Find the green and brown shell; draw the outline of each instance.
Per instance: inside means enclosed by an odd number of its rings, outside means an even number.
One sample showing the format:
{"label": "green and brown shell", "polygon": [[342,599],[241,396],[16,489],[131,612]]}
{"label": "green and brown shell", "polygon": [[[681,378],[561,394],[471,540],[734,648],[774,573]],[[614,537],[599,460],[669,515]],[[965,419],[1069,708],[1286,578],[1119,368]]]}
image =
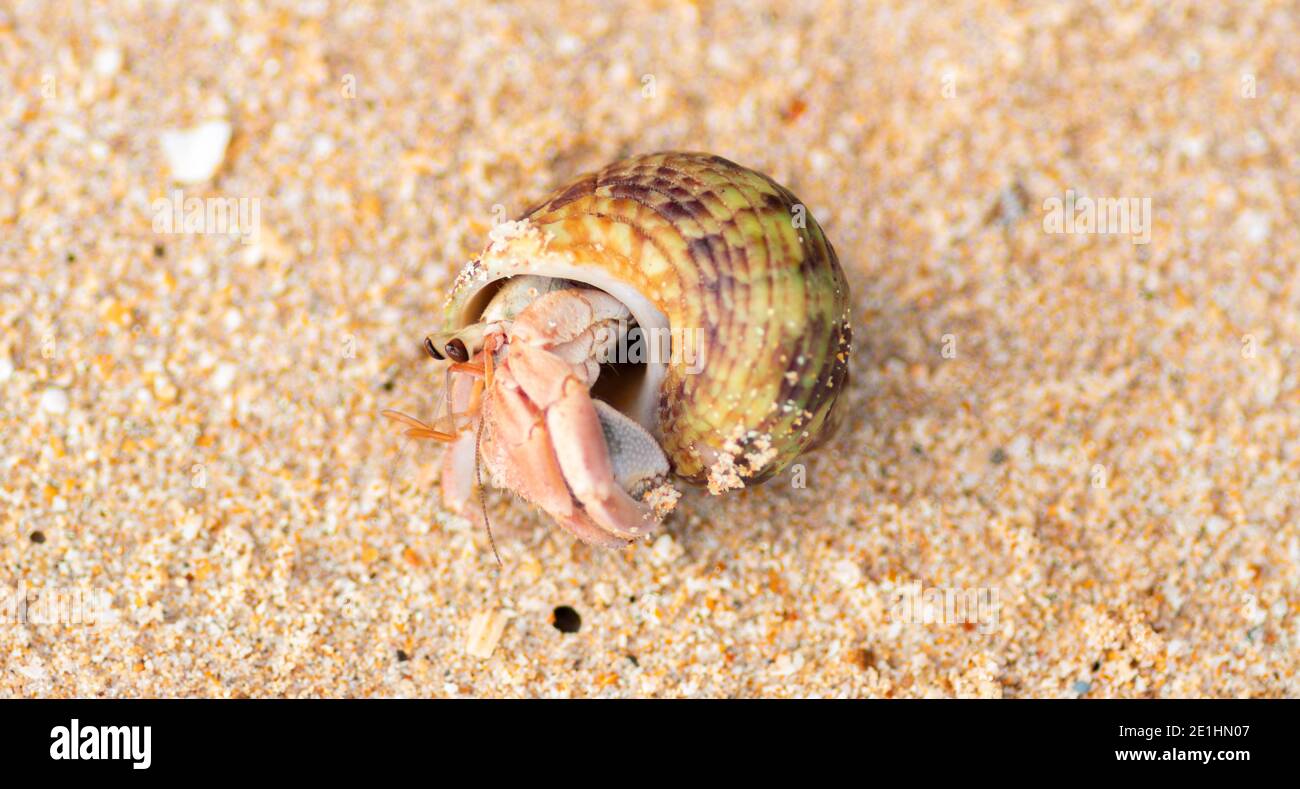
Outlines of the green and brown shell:
{"label": "green and brown shell", "polygon": [[[494,228],[487,250],[461,272],[450,295],[446,315],[450,330],[473,324],[490,296],[492,282],[520,274],[560,277],[603,289],[627,304],[641,327],[670,328],[673,360],[683,360],[698,352],[698,363],[651,363],[639,390],[618,406],[656,435],[677,476],[718,491],[768,479],[835,430],[837,399],[847,385],[851,340],[849,289],[834,250],[811,214],[791,192],[764,175],[717,156],[698,153],[669,152],[631,157],[571,181],[512,222]],[[695,348],[675,347],[689,340]]]}

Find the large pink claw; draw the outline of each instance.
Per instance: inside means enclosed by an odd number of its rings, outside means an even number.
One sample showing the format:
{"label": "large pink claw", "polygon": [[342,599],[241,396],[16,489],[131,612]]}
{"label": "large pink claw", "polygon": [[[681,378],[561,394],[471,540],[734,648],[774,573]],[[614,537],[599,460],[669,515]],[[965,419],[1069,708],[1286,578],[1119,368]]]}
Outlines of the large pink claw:
{"label": "large pink claw", "polygon": [[[496,419],[503,426],[530,404],[545,418],[531,428],[533,434],[544,437],[549,457],[538,451],[509,453],[506,473],[516,477],[509,485],[552,515],[561,525],[574,526],[573,499],[596,527],[626,542],[642,537],[658,524],[650,507],[631,498],[615,479],[601,422],[582,376],[584,372],[547,350],[528,344],[511,344],[507,371],[530,402],[511,401],[507,395],[493,402],[493,408],[502,407]],[[558,489],[545,494],[540,490],[553,482],[524,479],[551,463],[557,463],[563,479]],[[509,384],[502,380],[493,390],[498,393],[511,392]],[[592,536],[587,528],[579,536],[589,540]]]}
{"label": "large pink claw", "polygon": [[598,407],[589,390],[600,370],[600,354],[618,334],[607,330],[630,317],[626,307],[608,294],[588,289],[566,289],[546,293],[517,315],[508,332],[505,357],[489,392],[490,406],[485,412],[494,430],[508,435],[493,463],[495,474],[502,482],[544,510],[583,541],[601,544],[624,544],[648,535],[659,521],[653,508],[628,494],[643,483],[668,474],[667,460],[652,437],[632,420],[603,404]]}
{"label": "large pink claw", "polygon": [[634,540],[647,535],[657,524],[650,506],[635,500],[616,482],[601,424],[587,389],[574,379],[569,379],[562,399],[547,409],[547,426],[551,436],[561,438],[553,441],[553,447],[568,486],[594,522],[606,530],[622,538]]}

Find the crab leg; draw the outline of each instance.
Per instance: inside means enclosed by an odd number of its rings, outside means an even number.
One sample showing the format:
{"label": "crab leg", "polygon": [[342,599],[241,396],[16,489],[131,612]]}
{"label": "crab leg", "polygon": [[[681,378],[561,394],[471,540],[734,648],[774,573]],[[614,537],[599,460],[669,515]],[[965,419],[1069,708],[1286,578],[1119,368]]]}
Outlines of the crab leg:
{"label": "crab leg", "polygon": [[628,540],[636,539],[648,533],[656,524],[649,506],[633,500],[615,479],[601,425],[586,384],[575,372],[575,366],[544,349],[524,344],[511,345],[510,370],[527,396],[545,416],[545,439],[563,475],[567,488],[561,488],[566,497],[569,489],[596,525],[615,536]]}
{"label": "crab leg", "polygon": [[601,528],[584,512],[580,509],[574,509],[573,513],[566,517],[558,517],[550,513],[557,523],[583,542],[589,544],[609,548],[625,547],[630,544],[630,540],[621,538]]}
{"label": "crab leg", "polygon": [[[451,511],[461,515],[469,516],[473,510],[468,506],[472,500],[476,485],[475,466],[477,430],[471,426],[459,432],[444,453],[440,485],[443,504]],[[458,376],[453,378],[451,396],[453,412],[479,413],[484,381],[473,378]]]}
{"label": "crab leg", "polygon": [[476,483],[474,469],[476,446],[476,431],[466,430],[447,447],[443,457],[440,487],[443,503],[446,508],[460,515],[465,515],[468,511],[467,505],[471,502]]}
{"label": "crab leg", "polygon": [[628,541],[599,526],[575,502],[569,491],[564,472],[559,464],[545,416],[518,388],[508,372],[499,373],[499,382],[490,405],[491,413],[486,416],[493,428],[492,441],[485,440],[484,453],[490,465],[503,484],[543,510],[559,524],[584,542],[610,548],[625,545]]}
{"label": "crab leg", "polygon": [[541,412],[514,386],[503,380],[493,392],[487,415],[493,431],[492,444],[495,454],[494,472],[506,486],[548,512],[560,517],[568,515],[575,507],[565,485],[565,478],[551,448],[551,441]]}

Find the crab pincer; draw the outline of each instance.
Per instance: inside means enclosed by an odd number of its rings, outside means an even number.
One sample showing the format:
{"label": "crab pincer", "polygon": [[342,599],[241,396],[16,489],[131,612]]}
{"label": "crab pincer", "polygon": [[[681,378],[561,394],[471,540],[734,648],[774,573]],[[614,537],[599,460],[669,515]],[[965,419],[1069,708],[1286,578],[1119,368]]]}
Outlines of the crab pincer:
{"label": "crab pincer", "polygon": [[[562,474],[564,489],[550,491],[550,501],[567,498],[560,493],[572,492],[571,499],[546,510],[564,525],[587,521],[616,539],[601,538],[602,543],[639,539],[659,523],[650,505],[633,499],[615,476],[606,432],[616,434],[615,448],[632,446],[640,450],[634,457],[646,466],[632,473],[640,480],[668,474],[668,462],[648,432],[610,407],[599,411],[589,391],[599,371],[599,358],[617,338],[609,324],[627,320],[629,313],[621,303],[604,293],[588,289],[569,289],[548,293],[522,313],[508,332],[506,368],[523,398],[499,397],[500,408],[521,408],[524,399],[528,413],[534,416],[530,436],[546,436],[536,444],[550,449],[519,453],[503,459],[506,468],[532,468],[529,460],[546,467],[553,456]],[[491,397],[513,390],[508,386],[492,390]],[[497,426],[506,422],[498,416]]]}

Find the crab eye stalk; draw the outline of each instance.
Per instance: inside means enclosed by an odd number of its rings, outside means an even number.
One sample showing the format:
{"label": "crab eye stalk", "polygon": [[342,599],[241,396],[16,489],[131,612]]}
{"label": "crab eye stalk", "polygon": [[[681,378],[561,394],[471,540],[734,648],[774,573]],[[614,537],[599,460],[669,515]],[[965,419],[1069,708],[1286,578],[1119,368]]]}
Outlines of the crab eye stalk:
{"label": "crab eye stalk", "polygon": [[456,362],[467,362],[469,359],[469,352],[464,342],[460,338],[450,340],[446,343],[445,350],[448,357]]}
{"label": "crab eye stalk", "polygon": [[435,360],[441,361],[445,358],[442,353],[440,353],[430,337],[425,337],[423,345],[424,349],[429,356]]}

